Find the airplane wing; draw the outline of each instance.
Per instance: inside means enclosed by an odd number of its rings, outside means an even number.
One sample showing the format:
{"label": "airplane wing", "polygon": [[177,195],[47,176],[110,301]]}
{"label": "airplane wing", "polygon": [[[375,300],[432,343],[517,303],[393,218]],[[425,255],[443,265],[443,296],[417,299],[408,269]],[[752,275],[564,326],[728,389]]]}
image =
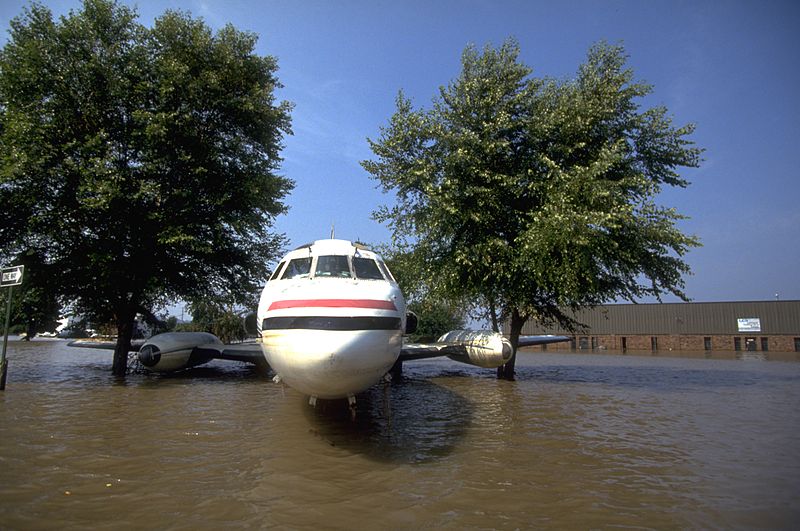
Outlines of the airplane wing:
{"label": "airplane wing", "polygon": [[[231,360],[252,363],[262,367],[268,365],[258,342],[250,342],[235,344],[224,344],[214,335],[202,332],[170,332],[154,336],[147,340],[136,340],[131,342],[131,351],[138,351],[138,360],[152,371],[163,372],[179,370],[202,364],[214,359]],[[82,340],[69,342],[68,346],[84,348],[107,349],[113,350],[116,346],[114,341]]]}
{"label": "airplane wing", "polygon": [[462,347],[461,345],[440,343],[411,343],[404,344],[399,357],[399,361],[407,361],[423,359],[442,356],[446,356],[449,351],[454,351]]}
{"label": "airplane wing", "polygon": [[[72,347],[108,350],[114,350],[117,342],[109,340],[100,340],[90,339],[79,339],[71,341],[66,345]],[[137,351],[145,342],[145,340],[131,340],[131,351]]]}
{"label": "airplane wing", "polygon": [[529,346],[533,346],[553,343],[570,341],[572,338],[568,336],[550,335],[535,335],[533,336],[520,336],[519,341],[518,348]]}
{"label": "airplane wing", "polygon": [[[487,331],[461,331],[451,331],[441,337],[434,343],[412,343],[404,345],[398,361],[407,361],[423,359],[441,356],[446,356],[457,361],[488,368],[497,367],[508,361],[511,357],[512,352],[509,340],[500,334]],[[572,338],[567,336],[545,335],[537,336],[520,336],[518,347],[531,346],[568,341]]]}
{"label": "airplane wing", "polygon": [[[260,367],[268,367],[260,343],[250,342],[235,344],[224,344],[214,335],[202,332],[170,332],[154,336],[145,341],[139,340],[132,342],[131,348],[138,351],[137,357],[140,363],[155,372],[166,372],[179,370],[202,364],[214,359],[230,360],[253,363]],[[498,333],[487,331],[477,331],[456,330],[447,333],[433,343],[404,344],[398,360],[402,362],[442,356],[446,356],[456,361],[487,368],[497,367],[511,360],[513,351],[509,340]],[[520,336],[519,347],[569,341],[568,336]],[[85,348],[114,349],[115,341],[78,340],[69,343],[69,346]]]}
{"label": "airplane wing", "polygon": [[211,355],[215,359],[232,360],[259,364],[266,362],[259,343],[253,342],[236,344],[214,344],[195,347],[195,351],[202,351]]}

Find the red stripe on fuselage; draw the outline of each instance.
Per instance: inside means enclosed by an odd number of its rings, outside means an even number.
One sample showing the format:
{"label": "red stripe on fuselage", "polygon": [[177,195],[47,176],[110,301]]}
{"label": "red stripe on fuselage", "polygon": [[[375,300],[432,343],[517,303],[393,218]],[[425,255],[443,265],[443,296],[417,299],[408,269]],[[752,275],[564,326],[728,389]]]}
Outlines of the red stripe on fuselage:
{"label": "red stripe on fuselage", "polygon": [[311,299],[309,300],[292,300],[276,301],[271,304],[269,308],[270,311],[275,310],[293,308],[310,308],[314,307],[335,308],[359,308],[396,311],[397,309],[392,301],[382,300],[358,299]]}

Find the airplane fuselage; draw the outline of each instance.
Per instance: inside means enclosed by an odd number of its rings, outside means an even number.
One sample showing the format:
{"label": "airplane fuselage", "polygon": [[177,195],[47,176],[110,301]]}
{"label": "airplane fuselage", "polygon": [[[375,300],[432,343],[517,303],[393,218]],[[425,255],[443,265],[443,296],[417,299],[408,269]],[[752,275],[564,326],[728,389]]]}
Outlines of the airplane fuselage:
{"label": "airplane fuselage", "polygon": [[389,371],[400,355],[406,316],[406,305],[400,290],[379,255],[345,240],[321,240],[293,251],[283,259],[262,292],[258,312],[261,347],[266,360],[283,382],[309,396],[321,398],[337,398],[348,397],[367,389],[378,381]]}

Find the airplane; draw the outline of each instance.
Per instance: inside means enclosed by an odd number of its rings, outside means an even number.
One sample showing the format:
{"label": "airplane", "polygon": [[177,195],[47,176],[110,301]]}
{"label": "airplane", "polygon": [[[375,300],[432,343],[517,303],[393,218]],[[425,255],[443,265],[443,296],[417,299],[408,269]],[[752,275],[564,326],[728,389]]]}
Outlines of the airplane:
{"label": "airplane", "polygon": [[[489,331],[456,330],[446,333],[433,343],[404,343],[404,335],[415,332],[417,317],[407,310],[406,302],[396,281],[380,256],[363,245],[345,240],[330,238],[303,245],[289,252],[279,263],[263,287],[257,312],[246,317],[245,324],[248,333],[256,337],[256,342],[225,345],[213,334],[201,332],[169,332],[155,335],[142,344],[137,355],[140,364],[153,372],[172,372],[203,364],[213,359],[234,360],[269,366],[275,374],[274,381],[284,383],[307,396],[312,405],[319,399],[348,399],[351,407],[355,405],[355,396],[382,380],[393,367],[406,361],[442,356],[464,363],[485,368],[496,368],[508,362],[514,353],[510,341],[501,334]],[[566,336],[520,336],[519,347],[569,341]],[[94,346],[90,342],[72,342],[79,347]]]}

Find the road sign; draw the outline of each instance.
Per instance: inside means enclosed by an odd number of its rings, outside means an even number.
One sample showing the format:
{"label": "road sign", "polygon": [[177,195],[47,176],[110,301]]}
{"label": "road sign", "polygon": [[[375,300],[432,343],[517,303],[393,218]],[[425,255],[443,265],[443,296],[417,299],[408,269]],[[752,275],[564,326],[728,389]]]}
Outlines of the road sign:
{"label": "road sign", "polygon": [[0,270],[1,273],[0,288],[13,286],[21,284],[24,270],[24,266],[19,266],[7,267]]}
{"label": "road sign", "polygon": [[12,287],[21,284],[24,270],[24,266],[19,265],[0,269],[0,288],[8,287],[4,332],[2,351],[0,351],[0,391],[5,389],[8,364],[6,357],[12,297]]}

